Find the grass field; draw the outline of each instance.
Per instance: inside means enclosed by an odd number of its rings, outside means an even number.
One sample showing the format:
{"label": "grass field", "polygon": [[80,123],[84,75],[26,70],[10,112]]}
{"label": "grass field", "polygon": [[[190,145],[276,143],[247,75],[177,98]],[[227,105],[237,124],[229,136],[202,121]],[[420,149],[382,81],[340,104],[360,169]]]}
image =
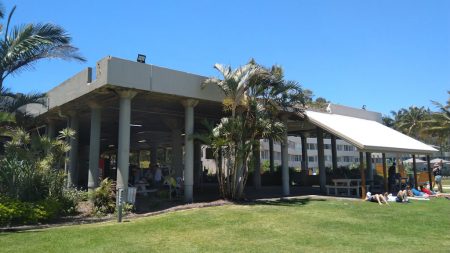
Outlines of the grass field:
{"label": "grass field", "polygon": [[0,234],[0,252],[7,252],[388,252],[450,252],[450,201],[445,199],[435,199],[430,201],[416,201],[409,204],[401,204],[393,203],[389,206],[378,206],[377,204],[359,201],[320,200],[298,200],[286,202],[264,203],[252,205],[231,205],[174,212],[157,216],[134,219],[120,224],[112,222]]}

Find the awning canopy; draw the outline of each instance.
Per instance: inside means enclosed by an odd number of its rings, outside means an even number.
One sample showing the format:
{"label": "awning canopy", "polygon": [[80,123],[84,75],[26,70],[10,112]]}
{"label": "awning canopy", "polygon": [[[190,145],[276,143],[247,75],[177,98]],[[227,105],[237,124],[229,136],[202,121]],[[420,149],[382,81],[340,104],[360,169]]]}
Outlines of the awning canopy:
{"label": "awning canopy", "polygon": [[393,129],[383,125],[375,121],[329,113],[325,113],[310,111],[306,111],[307,117],[311,123],[352,144],[363,152],[378,152],[397,153],[420,154],[429,154],[439,151],[432,147],[403,134]]}

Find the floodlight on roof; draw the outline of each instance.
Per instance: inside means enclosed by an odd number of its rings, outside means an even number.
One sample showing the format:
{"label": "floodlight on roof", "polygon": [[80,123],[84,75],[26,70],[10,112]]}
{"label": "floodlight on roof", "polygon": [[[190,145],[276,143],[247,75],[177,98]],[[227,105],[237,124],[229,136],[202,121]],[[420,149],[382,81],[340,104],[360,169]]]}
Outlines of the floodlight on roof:
{"label": "floodlight on roof", "polygon": [[146,57],[146,55],[140,54],[138,54],[137,58],[137,62],[144,63],[145,63]]}

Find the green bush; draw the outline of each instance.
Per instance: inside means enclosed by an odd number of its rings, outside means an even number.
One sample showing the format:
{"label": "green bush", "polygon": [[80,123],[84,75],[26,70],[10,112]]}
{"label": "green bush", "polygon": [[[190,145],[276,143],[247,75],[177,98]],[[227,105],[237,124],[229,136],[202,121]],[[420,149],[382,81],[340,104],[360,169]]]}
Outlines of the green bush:
{"label": "green bush", "polygon": [[7,196],[0,196],[0,226],[22,225],[29,224],[34,224],[51,220],[56,218],[59,216],[62,209],[62,204],[58,200],[50,199],[42,200],[38,202],[23,202],[19,200],[6,197]]}
{"label": "green bush", "polygon": [[99,187],[95,189],[91,195],[91,200],[93,201],[94,207],[94,212],[97,214],[103,214],[114,213],[115,209],[115,188],[112,180],[107,178],[101,182]]}

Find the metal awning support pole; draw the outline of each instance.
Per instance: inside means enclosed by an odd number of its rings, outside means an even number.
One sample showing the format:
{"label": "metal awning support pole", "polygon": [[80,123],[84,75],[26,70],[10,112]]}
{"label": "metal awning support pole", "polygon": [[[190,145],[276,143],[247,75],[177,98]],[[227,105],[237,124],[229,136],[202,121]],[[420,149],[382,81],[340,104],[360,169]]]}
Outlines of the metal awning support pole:
{"label": "metal awning support pole", "polygon": [[382,158],[383,174],[384,190],[386,192],[388,192],[388,185],[387,174],[386,157],[385,153],[382,153]]}
{"label": "metal awning support pole", "polygon": [[414,186],[417,190],[418,184],[417,175],[416,156],[415,154],[412,155],[413,161],[413,165],[414,181]]}
{"label": "metal awning support pole", "polygon": [[429,181],[429,185],[431,192],[433,189],[432,173],[430,158],[430,155],[427,155],[427,163],[428,171]]}
{"label": "metal awning support pole", "polygon": [[360,152],[360,159],[359,157],[360,165],[361,183],[361,195],[362,199],[365,199],[366,195],[366,181],[364,167],[364,156],[363,152]]}

